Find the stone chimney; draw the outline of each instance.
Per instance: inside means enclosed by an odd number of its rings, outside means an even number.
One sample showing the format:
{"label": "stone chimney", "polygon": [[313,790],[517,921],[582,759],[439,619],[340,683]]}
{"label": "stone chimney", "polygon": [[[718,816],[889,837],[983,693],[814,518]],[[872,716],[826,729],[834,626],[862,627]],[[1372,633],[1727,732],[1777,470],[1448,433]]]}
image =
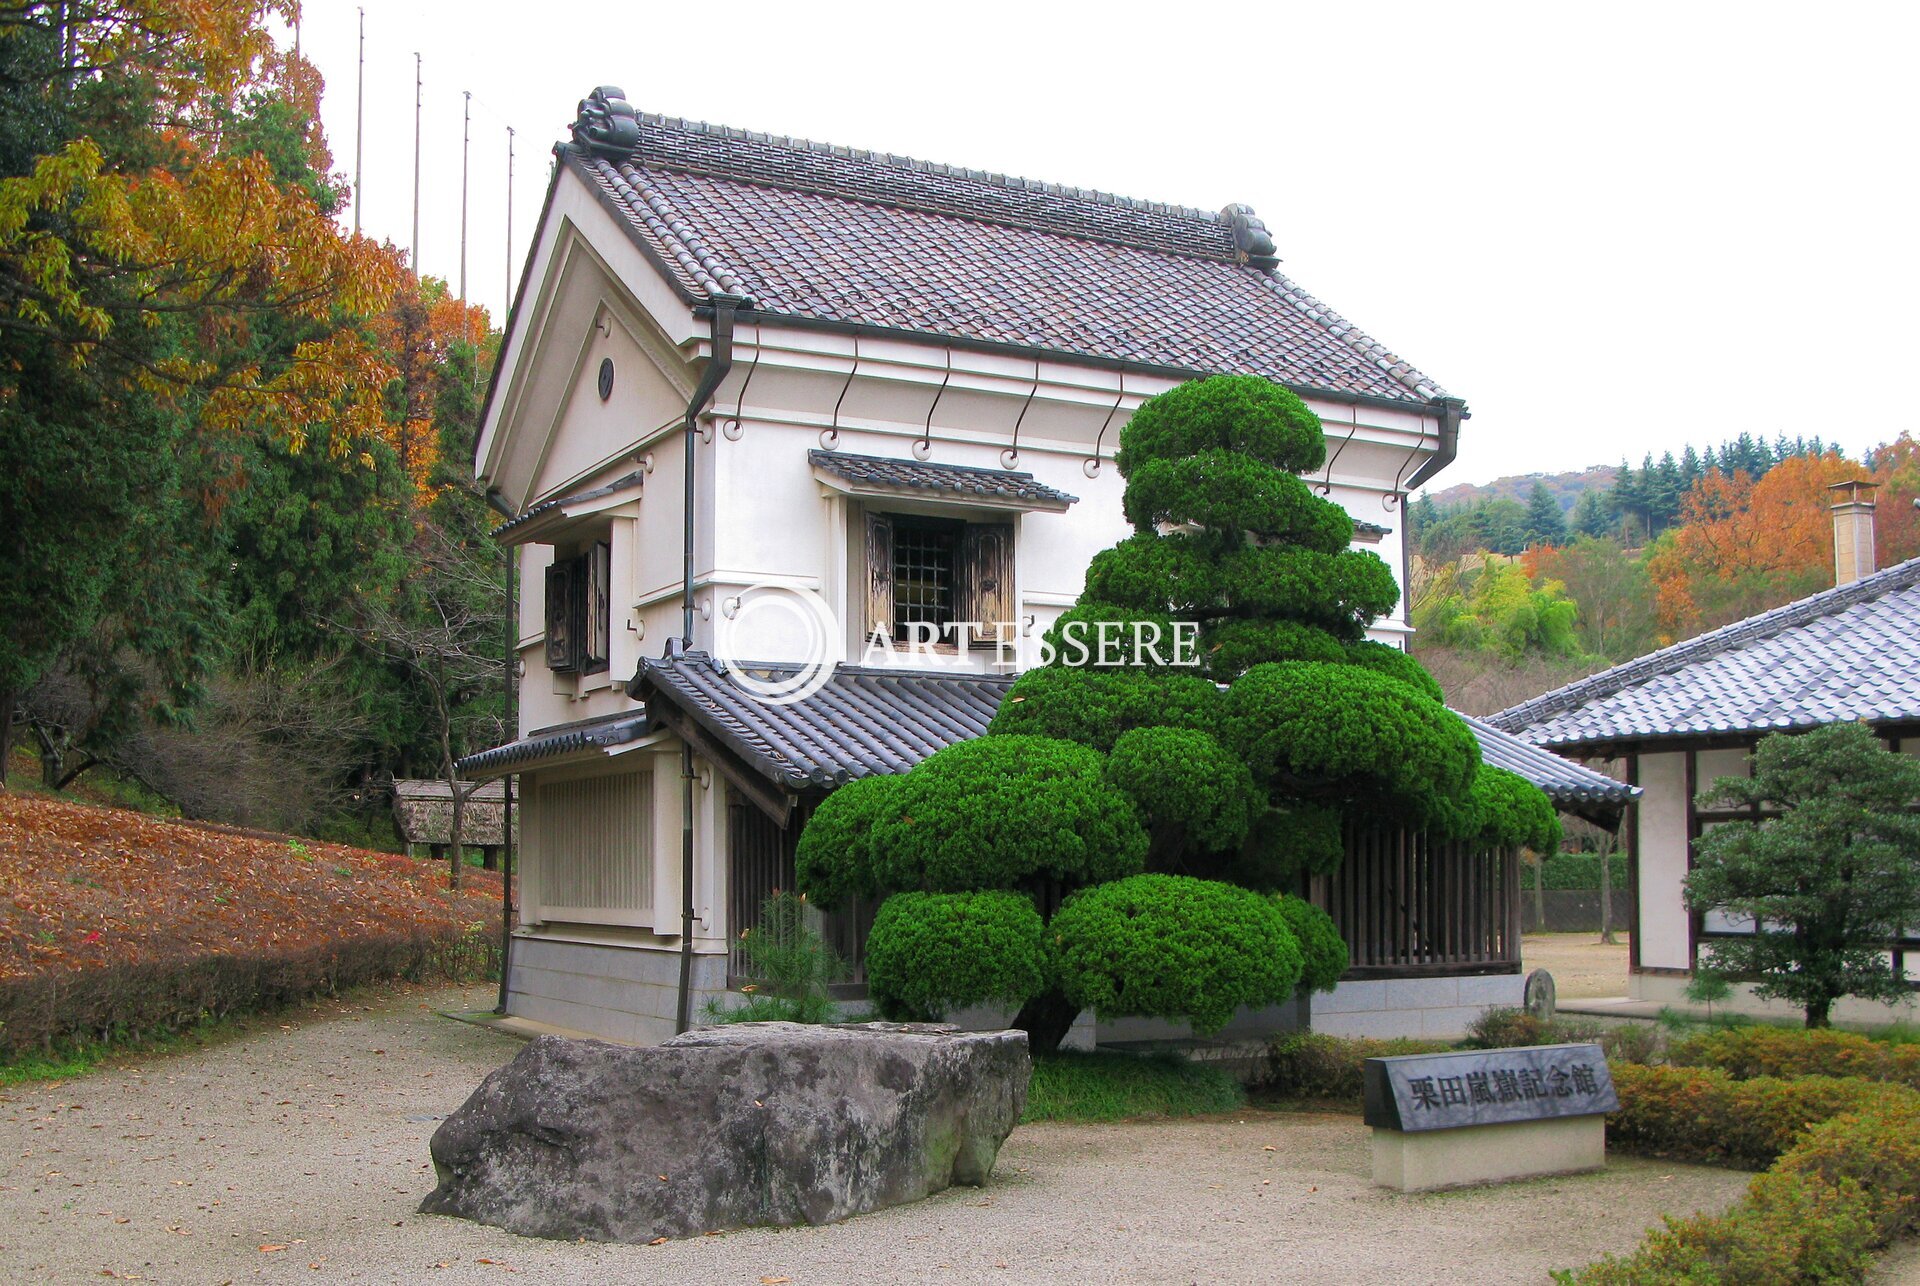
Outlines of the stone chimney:
{"label": "stone chimney", "polygon": [[1837,497],[1830,507],[1833,516],[1836,586],[1844,586],[1877,571],[1875,543],[1875,505],[1874,492],[1879,484],[1863,479],[1833,484],[1827,489]]}

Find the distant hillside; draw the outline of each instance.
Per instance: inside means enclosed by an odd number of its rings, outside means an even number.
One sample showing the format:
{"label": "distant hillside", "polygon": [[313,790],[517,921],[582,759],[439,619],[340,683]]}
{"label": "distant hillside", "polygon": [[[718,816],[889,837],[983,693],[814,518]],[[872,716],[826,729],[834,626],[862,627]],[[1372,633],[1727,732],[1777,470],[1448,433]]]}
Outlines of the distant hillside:
{"label": "distant hillside", "polygon": [[1502,497],[1526,503],[1536,481],[1543,482],[1558,501],[1563,512],[1570,512],[1582,492],[1589,490],[1606,490],[1612,486],[1617,472],[1617,466],[1599,465],[1582,470],[1550,474],[1540,473],[1504,476],[1484,485],[1459,484],[1430,494],[1435,503],[1444,506],[1457,505],[1471,501]]}

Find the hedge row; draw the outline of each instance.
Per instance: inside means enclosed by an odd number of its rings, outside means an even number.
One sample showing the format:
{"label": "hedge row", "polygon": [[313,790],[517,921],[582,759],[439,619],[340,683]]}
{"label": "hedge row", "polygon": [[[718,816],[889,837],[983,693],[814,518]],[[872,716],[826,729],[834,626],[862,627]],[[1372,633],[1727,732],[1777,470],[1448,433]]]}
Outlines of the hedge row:
{"label": "hedge row", "polygon": [[1893,1082],[1920,1089],[1920,1045],[1892,1043],[1833,1029],[1809,1030],[1754,1025],[1716,1031],[1674,1042],[1667,1051],[1670,1062],[1679,1065],[1718,1068],[1739,1079],[1763,1076],[1790,1077],[1815,1075],[1857,1077],[1872,1081]]}
{"label": "hedge row", "polygon": [[[1540,869],[1525,863],[1520,870],[1522,888],[1531,891],[1535,886],[1536,878],[1542,878],[1545,890],[1598,890],[1601,886],[1601,859],[1597,853],[1577,853],[1555,853],[1547,856]],[[1621,889],[1627,886],[1627,856],[1616,852],[1609,858],[1612,888]]]}
{"label": "hedge row", "polygon": [[1443,1052],[1454,1048],[1448,1041],[1411,1038],[1382,1039],[1337,1037],[1303,1031],[1274,1038],[1269,1047],[1267,1064],[1256,1086],[1265,1094],[1282,1099],[1339,1100],[1358,1103],[1363,1093],[1363,1065],[1367,1058]]}
{"label": "hedge row", "polygon": [[1775,1158],[1773,1167],[1753,1181],[1746,1196],[1725,1214],[1670,1220],[1629,1257],[1609,1257],[1578,1272],[1557,1272],[1555,1280],[1587,1286],[1647,1286],[1675,1282],[1735,1282],[1765,1286],[1812,1281],[1860,1281],[1876,1249],[1920,1226],[1920,1095],[1903,1086],[1830,1077],[1736,1079],[1719,1069],[1619,1066],[1613,1069],[1623,1108],[1608,1119],[1609,1139],[1691,1159],[1754,1163]]}
{"label": "hedge row", "polygon": [[203,1020],[270,1008],[375,981],[498,976],[499,936],[486,925],[459,930],[349,939],[298,950],[261,954],[204,954],[75,970],[55,969],[0,980],[0,1057],[134,1036],[181,1031]]}

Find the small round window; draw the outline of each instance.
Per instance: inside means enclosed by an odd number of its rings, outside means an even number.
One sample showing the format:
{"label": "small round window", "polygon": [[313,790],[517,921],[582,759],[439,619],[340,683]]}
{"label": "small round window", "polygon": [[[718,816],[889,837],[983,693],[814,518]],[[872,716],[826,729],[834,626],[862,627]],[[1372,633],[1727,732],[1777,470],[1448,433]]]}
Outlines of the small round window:
{"label": "small round window", "polygon": [[611,358],[603,358],[598,369],[598,393],[601,400],[605,401],[609,399],[613,390],[614,382],[614,365]]}

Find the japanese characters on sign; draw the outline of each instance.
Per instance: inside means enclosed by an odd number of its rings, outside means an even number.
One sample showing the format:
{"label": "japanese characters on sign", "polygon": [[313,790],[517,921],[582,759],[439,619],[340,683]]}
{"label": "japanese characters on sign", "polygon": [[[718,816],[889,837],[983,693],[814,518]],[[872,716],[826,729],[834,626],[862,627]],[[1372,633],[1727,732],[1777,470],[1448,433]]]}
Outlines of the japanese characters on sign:
{"label": "japanese characters on sign", "polygon": [[1571,1044],[1368,1059],[1365,1071],[1365,1118],[1368,1124],[1410,1132],[1603,1113],[1617,1109],[1618,1102],[1603,1053],[1596,1044]]}

